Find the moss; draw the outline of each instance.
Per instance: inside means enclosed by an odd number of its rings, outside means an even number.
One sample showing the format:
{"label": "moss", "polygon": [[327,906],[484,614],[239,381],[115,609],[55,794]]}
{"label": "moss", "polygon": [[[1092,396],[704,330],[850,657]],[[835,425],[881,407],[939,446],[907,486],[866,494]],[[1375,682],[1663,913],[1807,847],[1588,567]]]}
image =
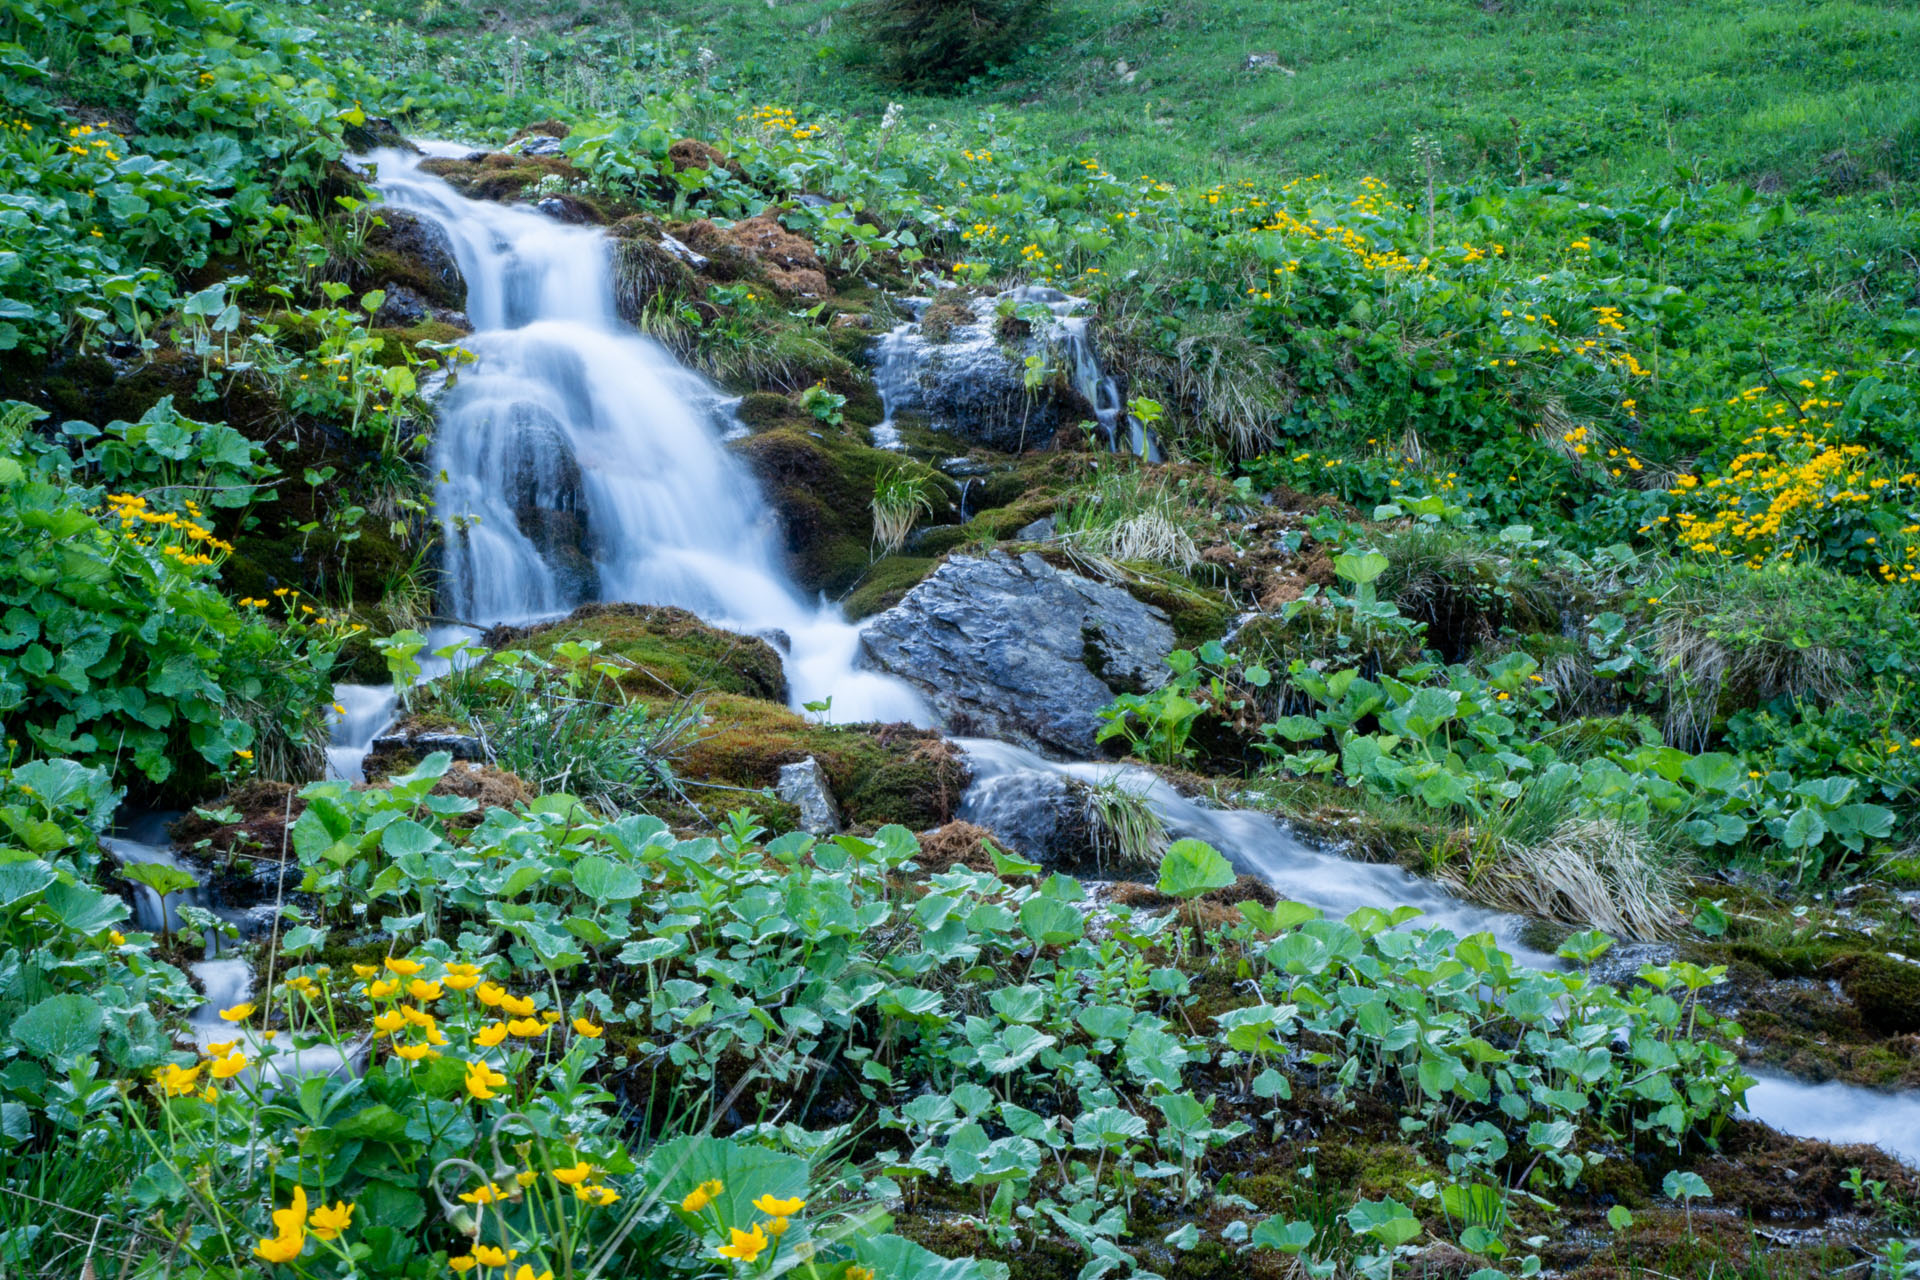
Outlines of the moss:
{"label": "moss", "polygon": [[758,431],[781,425],[805,423],[807,417],[788,395],[769,392],[752,392],[743,397],[735,412],[740,422],[751,430]]}
{"label": "moss", "polygon": [[889,609],[936,569],[942,560],[936,556],[889,555],[873,563],[858,584],[841,602],[845,615],[852,620],[858,620]]}
{"label": "moss", "polygon": [[439,343],[455,342],[467,336],[468,331],[456,325],[440,321],[428,320],[409,327],[381,327],[370,331],[384,340],[374,356],[376,362],[385,367],[393,367],[435,357],[435,353],[422,348],[420,344],[428,342]]}
{"label": "moss", "polygon": [[1840,966],[1842,987],[1868,1027],[1888,1035],[1902,1035],[1920,1031],[1920,966],[1871,952],[1854,955]]}
{"label": "moss", "polygon": [[[789,570],[801,587],[838,596],[850,591],[866,577],[870,566],[871,503],[877,477],[885,469],[898,465],[899,455],[862,444],[848,430],[814,429],[783,425],[737,442],[734,447],[755,472],[782,521]],[[951,504],[951,498],[943,492],[934,500]]]}
{"label": "moss", "polygon": [[[690,780],[752,789],[775,785],[780,767],[812,757],[819,762],[850,826],[870,828],[892,822],[922,830],[951,821],[968,777],[962,756],[936,732],[904,726],[824,726],[812,722],[783,706],[750,698],[720,697],[707,700],[710,731],[691,747],[682,762],[681,775]],[[733,807],[736,797],[720,807]]]}
{"label": "moss", "polygon": [[624,686],[639,696],[653,698],[712,692],[784,702],[788,688],[779,655],[767,641],[710,626],[688,611],[676,608],[625,604],[589,604],[562,620],[529,628],[498,627],[484,637],[491,648],[522,648],[545,656],[565,642],[599,642],[599,657],[614,656],[633,664],[633,670],[621,679]]}
{"label": "moss", "polygon": [[1158,577],[1125,584],[1130,594],[1143,602],[1160,608],[1167,614],[1179,644],[1184,647],[1192,647],[1224,635],[1234,616],[1234,611],[1221,593],[1200,586]]}

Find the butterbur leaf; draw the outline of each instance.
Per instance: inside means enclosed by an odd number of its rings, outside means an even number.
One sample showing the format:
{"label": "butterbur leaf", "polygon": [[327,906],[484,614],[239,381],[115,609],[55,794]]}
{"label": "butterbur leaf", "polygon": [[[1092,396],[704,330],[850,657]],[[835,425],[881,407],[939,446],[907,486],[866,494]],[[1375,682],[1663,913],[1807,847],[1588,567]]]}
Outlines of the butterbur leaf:
{"label": "butterbur leaf", "polygon": [[1253,1246],[1273,1249],[1289,1254],[1297,1254],[1312,1243],[1315,1233],[1312,1223],[1304,1221],[1287,1221],[1279,1216],[1273,1216],[1254,1227],[1251,1236]]}
{"label": "butterbur leaf", "polygon": [[10,1033],[12,1040],[31,1054],[62,1070],[92,1051],[98,1044],[104,1020],[100,1006],[91,998],[76,994],[49,996],[15,1019]]}
{"label": "butterbur leaf", "polygon": [[1230,862],[1209,844],[1196,839],[1183,839],[1173,842],[1162,857],[1157,888],[1162,892],[1184,900],[1193,898],[1211,890],[1229,887],[1235,882],[1235,872]]}

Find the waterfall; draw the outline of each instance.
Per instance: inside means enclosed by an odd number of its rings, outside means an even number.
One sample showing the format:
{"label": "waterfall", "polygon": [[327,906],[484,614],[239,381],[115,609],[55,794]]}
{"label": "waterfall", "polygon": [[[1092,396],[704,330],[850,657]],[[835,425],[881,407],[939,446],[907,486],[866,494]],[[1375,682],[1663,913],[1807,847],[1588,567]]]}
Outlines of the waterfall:
{"label": "waterfall", "polygon": [[476,331],[462,344],[476,359],[460,369],[441,398],[432,465],[443,477],[436,497],[445,548],[444,612],[478,626],[552,618],[591,600],[682,606],[720,627],[773,637],[783,646],[794,706],[831,697],[836,719],[929,722],[919,695],[888,676],[855,668],[859,632],[832,607],[803,599],[783,569],[775,518],[750,473],[724,448],[726,398],[651,340],[622,326],[615,315],[607,238],[602,230],[561,225],[530,209],[467,199],[419,167],[419,156],[386,150],[376,154],[379,189],[387,203],[430,219],[446,230],[468,285],[468,314]]}

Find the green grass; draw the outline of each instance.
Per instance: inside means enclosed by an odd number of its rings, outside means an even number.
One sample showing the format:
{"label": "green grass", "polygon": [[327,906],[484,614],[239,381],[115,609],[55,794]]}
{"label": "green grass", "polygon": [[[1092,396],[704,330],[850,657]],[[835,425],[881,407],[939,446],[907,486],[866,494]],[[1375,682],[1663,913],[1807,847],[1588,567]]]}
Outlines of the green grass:
{"label": "green grass", "polygon": [[[1920,177],[1920,8],[1801,0],[1362,0],[1331,6],[1262,0],[1227,6],[1191,0],[1061,0],[1046,34],[998,78],[950,98],[910,97],[859,74],[857,40],[846,0],[798,0],[775,7],[727,0],[628,0],[629,19],[650,30],[675,29],[718,54],[717,74],[759,87],[769,100],[818,101],[875,112],[892,97],[923,119],[1014,109],[1027,140],[1065,150],[1093,148],[1112,171],[1187,180],[1246,172],[1412,175],[1411,139],[1425,133],[1442,142],[1442,180],[1559,176],[1614,183],[1679,167],[1760,181],[1854,183],[1883,173],[1899,181]],[[1283,69],[1246,70],[1253,53],[1273,54]]]}

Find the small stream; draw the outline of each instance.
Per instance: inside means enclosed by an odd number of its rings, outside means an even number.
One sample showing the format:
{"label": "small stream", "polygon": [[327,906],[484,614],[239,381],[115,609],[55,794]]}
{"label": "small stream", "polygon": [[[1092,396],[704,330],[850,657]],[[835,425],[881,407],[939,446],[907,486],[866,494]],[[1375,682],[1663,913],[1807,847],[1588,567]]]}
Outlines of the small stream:
{"label": "small stream", "polygon": [[[724,399],[656,344],[618,324],[612,306],[604,231],[560,225],[527,208],[466,199],[418,167],[419,157],[386,151],[377,157],[382,195],[446,228],[468,283],[476,363],[463,369],[441,399],[433,465],[445,476],[438,499],[447,537],[448,612],[478,623],[548,619],[590,598],[681,605],[721,627],[772,637],[783,654],[795,703],[833,695],[836,721],[930,721],[923,699],[900,680],[855,666],[860,632],[831,606],[805,599],[782,570],[770,507],[725,447]],[[1520,943],[1522,919],[1471,905],[1392,865],[1358,863],[1307,846],[1269,814],[1201,805],[1145,769],[1114,762],[1057,763],[1003,742],[960,739],[975,774],[959,816],[989,826],[1062,777],[1093,785],[1115,778],[1147,799],[1171,835],[1202,838],[1285,895],[1340,917],[1360,906],[1415,905],[1419,924],[1465,934],[1487,931],[1522,962],[1552,968],[1557,961]],[[1749,1095],[1752,1114],[1786,1132],[1836,1141],[1871,1141],[1906,1159],[1920,1159],[1920,1098],[1767,1077]],[[1152,436],[1124,410],[1117,382],[1099,368],[1079,299],[1029,286],[1019,300],[1044,303],[1055,319],[1042,338],[1067,360],[1074,387],[1094,409],[1111,448],[1158,457]],[[327,774],[358,782],[372,741],[393,722],[399,703],[391,686],[337,685]],[[237,1038],[217,1012],[251,998],[252,967],[213,940],[192,970],[207,998],[189,1021],[198,1044]],[[142,930],[178,929],[180,905],[205,907],[249,937],[271,926],[271,904],[245,912],[224,909],[199,885],[167,900],[137,888],[136,915]],[[881,339],[879,381],[889,418],[912,401],[927,343],[907,324]],[[165,835],[165,815],[149,815],[104,842],[121,863],[180,863]],[[275,1077],[359,1071],[366,1046],[279,1052],[266,1070]],[[430,651],[471,630],[440,628],[421,657],[424,679],[446,671]],[[571,520],[575,539],[563,548],[545,541],[556,515]],[[991,334],[994,299],[981,299],[976,313]]]}
{"label": "small stream", "polygon": [[1206,806],[1186,797],[1150,770],[1113,762],[1054,762],[1020,747],[988,739],[957,740],[975,774],[958,816],[992,828],[998,815],[1020,809],[1034,790],[1048,788],[1054,776],[1094,785],[1115,780],[1147,801],[1160,818],[1169,836],[1199,838],[1219,849],[1242,872],[1260,877],[1287,898],[1320,908],[1335,920],[1360,907],[1415,906],[1422,912],[1414,927],[1443,927],[1461,936],[1486,930],[1522,963],[1543,968],[1560,967],[1557,958],[1528,948],[1518,938],[1525,918],[1473,906],[1395,865],[1356,862],[1312,848],[1295,837],[1282,822],[1263,812]]}

